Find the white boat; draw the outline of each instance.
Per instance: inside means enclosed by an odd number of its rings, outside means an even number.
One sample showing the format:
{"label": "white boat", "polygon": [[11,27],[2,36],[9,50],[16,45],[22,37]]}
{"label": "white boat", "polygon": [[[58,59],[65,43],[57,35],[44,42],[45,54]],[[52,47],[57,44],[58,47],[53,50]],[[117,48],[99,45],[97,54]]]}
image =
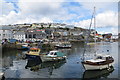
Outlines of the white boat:
{"label": "white boat", "polygon": [[[81,62],[83,66],[85,69],[86,70],[100,70],[104,69],[109,68],[111,67],[114,61],[113,57],[109,55],[103,54],[97,54],[97,51],[94,52],[96,52],[95,57],[95,58],[88,60],[84,60],[84,58],[82,62]],[[94,13],[93,14],[94,16],[91,17],[94,17],[94,22],[95,23],[95,6],[94,8]],[[95,35],[94,34],[95,38],[95,40],[94,38],[96,44],[96,33],[96,32],[94,33]],[[95,46],[95,51],[96,49],[96,45]],[[95,24],[94,25],[95,28]],[[92,23],[92,20],[91,21]],[[90,27],[91,27],[91,26],[90,25]]]}
{"label": "white boat", "polygon": [[82,62],[83,66],[84,66],[85,70],[100,70],[104,69],[109,68],[112,66],[113,66],[113,64],[114,60],[112,56],[108,55],[97,54],[94,59],[86,60]]}
{"label": "white boat", "polygon": [[46,55],[41,56],[42,62],[53,61],[55,61],[64,60],[66,57],[64,53],[57,51],[51,51]]}
{"label": "white boat", "polygon": [[69,43],[58,43],[60,44],[56,44],[55,47],[58,48],[71,48],[73,46]]}

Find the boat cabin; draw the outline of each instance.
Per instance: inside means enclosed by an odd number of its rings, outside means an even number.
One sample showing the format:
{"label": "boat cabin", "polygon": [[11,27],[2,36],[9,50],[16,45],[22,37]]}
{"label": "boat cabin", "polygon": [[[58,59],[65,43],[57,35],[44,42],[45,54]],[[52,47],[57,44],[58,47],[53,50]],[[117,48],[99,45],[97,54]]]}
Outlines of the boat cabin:
{"label": "boat cabin", "polygon": [[61,57],[65,56],[62,52],[56,51],[50,51],[47,56],[54,57]]}
{"label": "boat cabin", "polygon": [[112,56],[108,55],[97,54],[95,58],[95,59],[86,60],[86,61],[82,63],[93,65],[103,65],[108,64],[113,62],[114,60]]}
{"label": "boat cabin", "polygon": [[30,48],[31,53],[32,52],[37,52],[41,50],[38,48]]}
{"label": "boat cabin", "polygon": [[40,51],[40,49],[38,48],[30,48],[30,52],[29,50],[28,54],[35,55],[39,55]]}
{"label": "boat cabin", "polygon": [[96,59],[101,59],[106,61],[111,60],[113,60],[113,57],[109,55],[107,55],[97,54],[96,57]]}

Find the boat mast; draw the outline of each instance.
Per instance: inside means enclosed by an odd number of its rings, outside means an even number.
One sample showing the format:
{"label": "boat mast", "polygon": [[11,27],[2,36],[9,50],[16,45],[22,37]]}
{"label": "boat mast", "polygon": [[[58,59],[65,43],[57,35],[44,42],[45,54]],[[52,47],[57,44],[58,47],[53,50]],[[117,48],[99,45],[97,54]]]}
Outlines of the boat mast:
{"label": "boat mast", "polygon": [[95,18],[96,10],[95,12],[96,7],[94,7],[94,26],[95,34],[94,32],[95,40],[95,55],[97,53],[96,48],[96,16]]}
{"label": "boat mast", "polygon": [[[86,49],[89,38],[89,37],[91,33],[91,28],[93,19],[94,17],[94,28],[95,26],[95,6],[94,9],[91,20],[90,25],[88,30],[90,31],[86,32],[88,35],[86,36],[88,36],[86,40],[84,45],[84,49],[82,61],[86,60],[85,59],[85,55],[84,57]],[[95,34],[96,36],[96,33]],[[96,41],[95,40],[95,42],[96,42]],[[96,47],[96,46],[95,45],[95,47]],[[96,51],[96,48],[95,49]]]}

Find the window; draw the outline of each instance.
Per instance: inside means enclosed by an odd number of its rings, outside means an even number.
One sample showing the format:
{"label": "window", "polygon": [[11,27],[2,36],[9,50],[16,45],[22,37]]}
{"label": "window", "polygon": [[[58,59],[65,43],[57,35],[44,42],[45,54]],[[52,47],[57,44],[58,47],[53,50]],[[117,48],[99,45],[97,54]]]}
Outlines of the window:
{"label": "window", "polygon": [[52,52],[49,54],[53,55],[55,53]]}
{"label": "window", "polygon": [[27,34],[25,34],[25,38],[27,38]]}
{"label": "window", "polygon": [[100,56],[98,56],[97,59],[102,59],[102,57]]}
{"label": "window", "polygon": [[3,37],[5,37],[5,34],[3,34]]}
{"label": "window", "polygon": [[36,34],[33,34],[33,38],[36,38]]}
{"label": "window", "polygon": [[32,38],[32,36],[33,35],[29,34],[29,38]]}
{"label": "window", "polygon": [[57,55],[57,53],[53,54],[56,55]]}
{"label": "window", "polygon": [[5,30],[2,31],[5,32]]}

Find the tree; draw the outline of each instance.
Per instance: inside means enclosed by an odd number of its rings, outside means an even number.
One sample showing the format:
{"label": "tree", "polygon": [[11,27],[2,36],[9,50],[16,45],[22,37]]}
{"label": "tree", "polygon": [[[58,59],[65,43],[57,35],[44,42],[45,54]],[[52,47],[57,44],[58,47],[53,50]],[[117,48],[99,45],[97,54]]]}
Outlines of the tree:
{"label": "tree", "polygon": [[51,26],[51,24],[49,24],[49,29]]}
{"label": "tree", "polygon": [[41,26],[42,30],[44,28],[42,23]]}

